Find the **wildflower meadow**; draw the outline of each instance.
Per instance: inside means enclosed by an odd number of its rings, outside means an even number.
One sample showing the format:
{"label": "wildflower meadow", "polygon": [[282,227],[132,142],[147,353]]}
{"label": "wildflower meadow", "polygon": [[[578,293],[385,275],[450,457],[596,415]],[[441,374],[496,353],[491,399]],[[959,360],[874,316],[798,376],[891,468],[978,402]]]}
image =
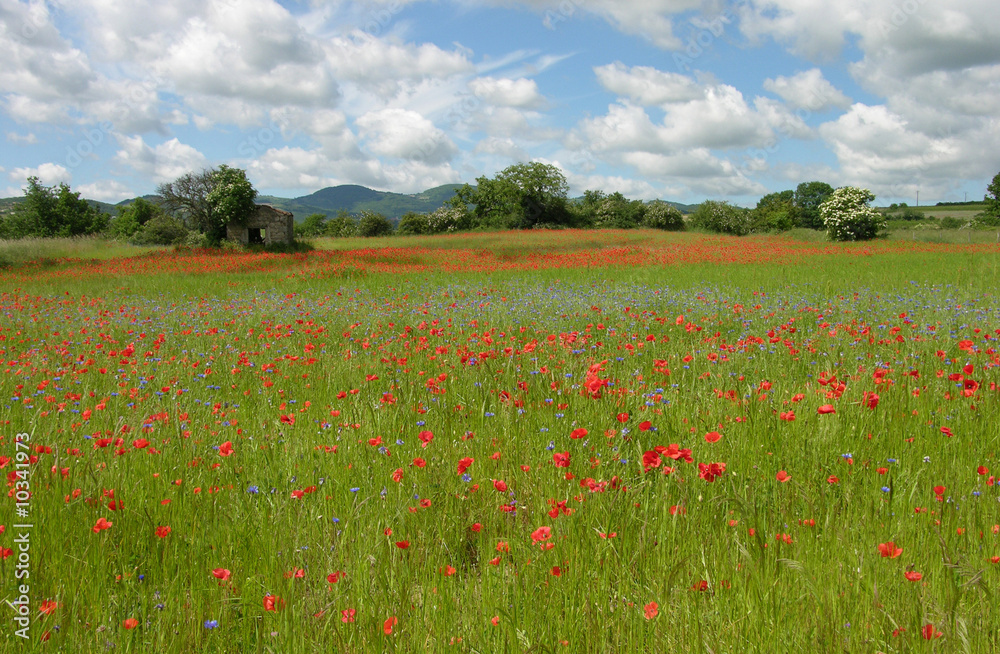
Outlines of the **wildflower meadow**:
{"label": "wildflower meadow", "polygon": [[0,587],[4,599],[2,652],[1000,652],[1000,367],[1000,247],[887,241],[835,244],[774,236],[741,238],[680,233],[563,230],[396,238],[374,247],[362,240],[319,242],[315,251],[290,254],[170,250],[27,260],[0,270],[0,467],[9,491],[0,521]]}

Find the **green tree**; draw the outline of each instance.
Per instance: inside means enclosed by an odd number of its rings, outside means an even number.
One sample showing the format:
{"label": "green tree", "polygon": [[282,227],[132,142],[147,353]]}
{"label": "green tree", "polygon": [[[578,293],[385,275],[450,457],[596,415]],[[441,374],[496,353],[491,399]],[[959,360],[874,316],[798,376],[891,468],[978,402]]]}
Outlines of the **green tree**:
{"label": "green tree", "polygon": [[770,193],[761,198],[751,213],[751,230],[756,233],[774,231],[786,231],[798,225],[800,211],[794,202],[795,191],[790,190],[780,192]]}
{"label": "green tree", "polygon": [[644,227],[671,231],[683,231],[685,227],[683,215],[679,209],[667,203],[660,200],[656,200],[646,205],[644,218],[642,223]]}
{"label": "green tree", "polygon": [[603,197],[597,205],[593,216],[593,226],[600,228],[607,228],[628,229],[638,227],[641,223],[645,215],[646,209],[645,205],[639,200],[630,200],[619,192]]}
{"label": "green tree", "polygon": [[109,230],[110,234],[116,238],[131,239],[151,220],[163,214],[162,208],[140,196],[127,205],[118,207],[118,215],[110,221]]}
{"label": "green tree", "polygon": [[794,194],[794,204],[799,211],[799,222],[802,227],[821,230],[825,228],[822,217],[819,212],[819,206],[830,197],[834,190],[828,183],[817,181],[800,183]]}
{"label": "green tree", "polygon": [[452,206],[471,211],[474,227],[502,229],[529,229],[539,224],[566,224],[572,222],[567,206],[568,184],[560,170],[554,166],[537,162],[514,164],[501,171],[493,180],[484,176],[477,179],[477,187],[466,185],[458,190],[451,202]]}
{"label": "green tree", "polygon": [[364,210],[361,214],[359,221],[358,220],[357,235],[364,237],[371,237],[386,236],[392,234],[393,230],[393,225],[390,220],[380,213]]}
{"label": "green tree", "polygon": [[397,228],[397,233],[401,235],[419,235],[429,233],[430,229],[427,215],[412,212],[408,212],[401,217],[399,224]]}
{"label": "green tree", "polygon": [[692,226],[711,232],[730,234],[738,236],[742,236],[750,233],[751,227],[750,210],[732,205],[725,201],[717,201],[709,200],[702,203],[690,216]]}
{"label": "green tree", "polygon": [[886,233],[885,217],[869,205],[875,197],[869,190],[855,187],[843,187],[835,190],[828,200],[820,205],[820,211],[830,239],[837,241],[852,241],[871,240]]}
{"label": "green tree", "polygon": [[161,214],[148,221],[132,239],[133,243],[141,245],[173,245],[183,243],[186,239],[189,232],[179,220],[166,214]]}
{"label": "green tree", "polygon": [[357,222],[344,210],[340,210],[335,218],[327,220],[325,234],[332,237],[343,238],[355,236],[357,232]]}
{"label": "green tree", "polygon": [[986,204],[986,213],[996,219],[1000,220],[1000,172],[993,179],[987,188],[988,193],[983,197]]}
{"label": "green tree", "polygon": [[8,238],[43,237],[63,237],[93,234],[104,230],[108,223],[108,216],[98,210],[64,183],[51,187],[44,186],[36,176],[28,177],[24,200],[15,207],[12,213],[4,222],[3,235]]}
{"label": "green tree", "polygon": [[295,231],[298,236],[307,237],[314,237],[322,235],[326,230],[327,215],[319,213],[313,213],[306,217],[303,222],[295,225]]}
{"label": "green tree", "polygon": [[245,219],[253,209],[256,193],[243,170],[223,165],[216,169],[212,168],[196,173],[188,173],[169,183],[161,184],[157,189],[164,207],[179,216],[189,227],[204,233],[213,245],[225,238],[226,231],[225,226],[229,221]]}

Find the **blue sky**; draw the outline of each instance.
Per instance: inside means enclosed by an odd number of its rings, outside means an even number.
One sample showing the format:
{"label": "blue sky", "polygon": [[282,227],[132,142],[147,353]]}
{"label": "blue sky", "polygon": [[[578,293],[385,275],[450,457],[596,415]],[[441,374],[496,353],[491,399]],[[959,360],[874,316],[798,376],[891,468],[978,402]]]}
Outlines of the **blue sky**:
{"label": "blue sky", "polygon": [[992,0],[831,1],[797,0],[582,0],[460,1],[378,0],[359,2],[248,0],[48,0],[0,0],[0,197],[19,195],[29,174],[49,184],[65,181],[88,197],[112,202],[154,191],[158,184],[221,163],[245,168],[260,193],[293,197],[345,182],[405,193],[494,174],[517,161],[543,161],[561,168],[576,196],[586,189],[620,191],[629,197],[697,202],[710,197],[752,206],[761,195],[813,180],[870,188],[880,204],[949,201],[980,198],[1000,167],[1000,7]]}

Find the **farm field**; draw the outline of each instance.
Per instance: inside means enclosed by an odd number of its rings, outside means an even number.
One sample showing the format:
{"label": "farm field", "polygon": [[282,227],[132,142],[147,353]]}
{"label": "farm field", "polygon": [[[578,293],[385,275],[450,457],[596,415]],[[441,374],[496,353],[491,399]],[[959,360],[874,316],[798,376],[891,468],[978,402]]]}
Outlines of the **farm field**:
{"label": "farm field", "polygon": [[5,600],[27,608],[26,628],[7,610],[2,652],[529,652],[994,652],[1000,650],[1000,460],[1000,297],[1000,245],[895,241],[837,244],[773,236],[739,238],[644,231],[565,231],[318,242],[316,251],[290,254],[154,250],[137,256],[34,258],[0,270],[0,465],[9,487],[8,509],[0,513],[0,587]]}

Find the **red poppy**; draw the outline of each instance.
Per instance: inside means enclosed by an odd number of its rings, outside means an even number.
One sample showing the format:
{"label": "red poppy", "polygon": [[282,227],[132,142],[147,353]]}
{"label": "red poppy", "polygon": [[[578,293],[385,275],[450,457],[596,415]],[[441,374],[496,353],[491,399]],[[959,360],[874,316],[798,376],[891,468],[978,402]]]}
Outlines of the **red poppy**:
{"label": "red poppy", "polygon": [[654,450],[651,450],[644,452],[642,460],[645,473],[662,465],[662,460],[659,453]]}
{"label": "red poppy", "polygon": [[39,607],[39,612],[47,615],[51,615],[59,606],[57,602],[53,600],[44,600]]}
{"label": "red poppy", "polygon": [[629,414],[624,412],[622,413],[617,414],[616,418],[618,422],[623,423],[627,422],[629,419]]}
{"label": "red poppy", "polygon": [[344,623],[353,623],[355,620],[356,610],[352,608],[348,608],[341,611],[342,616],[341,621]]}
{"label": "red poppy", "polygon": [[339,582],[342,577],[346,574],[341,571],[336,571],[329,574],[327,578],[328,583],[334,584]]}
{"label": "red poppy", "polygon": [[403,541],[398,541],[394,544],[400,549],[406,549],[410,546],[410,542],[407,540],[401,540]]}
{"label": "red poppy", "polygon": [[129,630],[134,629],[139,623],[137,619],[133,618],[128,618],[122,622],[124,629]]}
{"label": "red poppy", "polygon": [[896,558],[901,555],[903,550],[897,547],[893,541],[878,544],[878,550],[883,558]]}
{"label": "red poppy", "polygon": [[977,473],[980,475],[986,475],[989,473],[989,469],[985,466],[979,466],[977,469]]}
{"label": "red poppy", "polygon": [[457,466],[457,474],[460,475],[464,474],[469,467],[474,463],[474,459],[471,457],[465,457],[460,459]]}
{"label": "red poppy", "polygon": [[830,484],[835,484],[839,482],[839,478],[833,475],[832,475],[827,478],[827,482]]}
{"label": "red poppy", "polygon": [[99,532],[106,529],[110,529],[113,525],[113,523],[106,520],[105,518],[101,517],[97,521],[92,530],[95,534]]}
{"label": "red poppy", "polygon": [[295,417],[291,415],[284,415],[284,414],[280,416],[280,422],[284,424],[294,425],[295,421]]}
{"label": "red poppy", "polygon": [[712,431],[705,434],[704,438],[706,442],[710,443],[715,443],[721,439],[721,434],[716,431]]}
{"label": "red poppy", "polygon": [[931,640],[942,636],[941,632],[935,630],[934,626],[929,623],[922,628],[921,633],[922,637],[927,640]]}
{"label": "red poppy", "polygon": [[652,601],[644,606],[644,615],[645,619],[649,620],[655,618],[658,614],[658,605],[656,601]]}
{"label": "red poppy", "polygon": [[419,468],[422,468],[426,466],[426,461],[423,459],[418,457],[413,459],[412,465]]}
{"label": "red poppy", "polygon": [[155,534],[160,538],[165,538],[172,531],[170,526],[158,526],[155,530]]}
{"label": "red poppy", "polygon": [[588,430],[584,428],[576,428],[571,432],[570,437],[572,439],[579,439],[583,438],[588,435]]}
{"label": "red poppy", "polygon": [[393,628],[398,622],[397,617],[393,616],[386,620],[383,624],[383,630],[384,634],[389,635],[393,632]]}
{"label": "red poppy", "polygon": [[933,488],[933,491],[936,495],[941,496],[943,495],[946,489],[946,487],[942,485],[938,485]]}
{"label": "red poppy", "polygon": [[281,608],[284,604],[283,600],[279,597],[271,595],[266,595],[263,599],[263,605],[265,610],[268,611],[275,612]]}
{"label": "red poppy", "polygon": [[233,454],[234,452],[233,446],[231,441],[227,441],[220,445],[218,450],[218,454],[223,457],[227,457]]}
{"label": "red poppy", "polygon": [[550,572],[552,576],[559,577],[561,576],[562,572],[561,568],[558,566],[553,566]]}
{"label": "red poppy", "polygon": [[444,575],[446,576],[450,576],[455,575],[456,569],[450,565],[446,565],[438,570]]}
{"label": "red poppy", "polygon": [[640,423],[638,427],[640,431],[647,431],[651,429],[652,425],[650,421],[644,421]]}
{"label": "red poppy", "polygon": [[776,475],[776,479],[780,482],[784,483],[791,479],[791,476],[784,470],[780,470]]}
{"label": "red poppy", "polygon": [[404,472],[402,468],[398,468],[393,472],[391,477],[394,482],[398,483],[403,479]]}
{"label": "red poppy", "polygon": [[532,532],[531,537],[533,542],[537,543],[541,541],[548,540],[551,536],[551,528],[547,526],[541,526]]}
{"label": "red poppy", "polygon": [[558,453],[558,452],[553,454],[553,460],[555,467],[559,468],[561,467],[565,468],[570,466],[570,452]]}
{"label": "red poppy", "polygon": [[837,413],[834,407],[835,406],[828,404],[821,406],[817,408],[817,413],[821,415]]}
{"label": "red poppy", "polygon": [[494,480],[493,485],[496,491],[503,493],[508,492],[508,486],[505,481],[501,480]]}
{"label": "red poppy", "polygon": [[920,581],[922,579],[922,575],[920,572],[912,571],[908,571],[904,573],[906,579],[912,582]]}
{"label": "red poppy", "polygon": [[224,581],[229,579],[231,575],[230,570],[221,568],[217,568],[212,571],[212,575],[218,579]]}
{"label": "red poppy", "polygon": [[421,442],[422,447],[426,448],[429,443],[433,440],[434,436],[433,431],[425,430],[418,433],[418,438]]}

